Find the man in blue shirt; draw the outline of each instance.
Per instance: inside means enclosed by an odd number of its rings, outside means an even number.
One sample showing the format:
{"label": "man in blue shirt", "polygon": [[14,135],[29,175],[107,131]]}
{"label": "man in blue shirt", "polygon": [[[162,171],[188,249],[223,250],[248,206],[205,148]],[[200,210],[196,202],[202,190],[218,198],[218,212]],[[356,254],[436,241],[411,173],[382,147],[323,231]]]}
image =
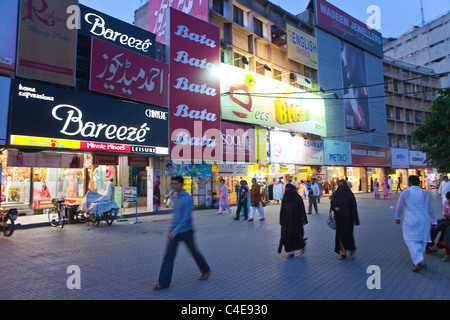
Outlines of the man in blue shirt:
{"label": "man in blue shirt", "polygon": [[166,251],[161,268],[159,278],[159,282],[153,286],[153,290],[159,290],[167,288],[170,286],[173,271],[174,263],[179,241],[184,241],[192,255],[202,274],[198,280],[206,280],[211,273],[211,270],[205,259],[197,249],[194,242],[192,222],[191,211],[192,213],[193,200],[191,195],[183,189],[183,179],[181,176],[171,177],[171,184],[176,194],[174,199],[173,216],[173,222],[171,227],[171,231],[168,235],[168,242]]}

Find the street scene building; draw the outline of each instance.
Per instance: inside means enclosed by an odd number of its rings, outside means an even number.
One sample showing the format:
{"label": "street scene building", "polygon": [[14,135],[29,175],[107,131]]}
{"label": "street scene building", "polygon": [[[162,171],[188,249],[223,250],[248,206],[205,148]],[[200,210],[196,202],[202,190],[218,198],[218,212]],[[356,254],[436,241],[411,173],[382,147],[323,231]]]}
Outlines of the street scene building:
{"label": "street scene building", "polygon": [[[171,195],[170,176],[185,176],[185,187],[194,197],[194,206],[201,208],[218,207],[219,179],[225,179],[231,203],[236,203],[236,187],[241,180],[249,182],[256,177],[265,202],[277,200],[272,193],[275,183],[298,183],[317,178],[326,194],[338,179],[348,177],[354,192],[370,192],[373,179],[381,181],[389,175],[406,177],[415,173],[422,177],[423,187],[436,186],[439,172],[425,164],[426,156],[411,140],[411,132],[425,120],[441,82],[431,70],[382,58],[387,50],[381,34],[324,0],[314,0],[297,16],[266,0],[214,0],[188,6],[176,0],[170,9],[165,3],[156,1],[146,2],[136,11],[134,25],[80,4],[80,26],[69,27],[66,8],[79,2],[74,0],[47,0],[48,19],[37,19],[31,2],[14,0],[2,5],[2,25],[11,32],[2,38],[0,81],[1,122],[0,122],[2,206],[17,207],[22,214],[41,214],[52,207],[51,198],[62,197],[77,205],[90,190],[102,194],[109,180],[116,186],[114,200],[126,208],[130,204],[121,202],[123,191],[135,188],[140,212],[151,212],[165,206]],[[50,39],[44,35],[57,32],[61,36]]]}

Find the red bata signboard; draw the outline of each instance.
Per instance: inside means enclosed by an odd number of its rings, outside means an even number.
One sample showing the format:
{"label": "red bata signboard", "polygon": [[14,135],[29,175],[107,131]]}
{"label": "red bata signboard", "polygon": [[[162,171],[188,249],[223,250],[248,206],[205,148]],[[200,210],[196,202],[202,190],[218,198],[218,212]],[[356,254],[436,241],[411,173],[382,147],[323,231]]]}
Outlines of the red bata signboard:
{"label": "red bata signboard", "polygon": [[382,147],[363,145],[351,143],[351,153],[352,165],[357,166],[384,167],[389,167],[391,164],[391,152],[390,148],[386,147]]}
{"label": "red bata signboard", "polygon": [[134,52],[98,39],[93,37],[92,40],[91,61],[90,84],[90,90],[96,91],[121,97],[135,100],[166,107],[168,106],[168,65],[140,54]]}
{"label": "red bata signboard", "polygon": [[217,71],[220,66],[220,53],[219,48],[220,28],[171,8],[170,13],[170,91],[169,122],[171,135],[170,150],[172,160],[209,160],[220,161],[222,157],[220,122],[220,75]]}

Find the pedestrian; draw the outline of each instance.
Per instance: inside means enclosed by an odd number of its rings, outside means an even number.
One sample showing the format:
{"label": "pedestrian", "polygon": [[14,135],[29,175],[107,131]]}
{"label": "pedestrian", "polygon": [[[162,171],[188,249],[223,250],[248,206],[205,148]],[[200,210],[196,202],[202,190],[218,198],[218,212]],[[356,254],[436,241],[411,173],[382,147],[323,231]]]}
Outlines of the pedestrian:
{"label": "pedestrian", "polygon": [[399,197],[395,214],[396,223],[399,224],[402,222],[403,236],[405,243],[409,250],[414,266],[413,271],[418,272],[425,266],[424,257],[427,243],[431,242],[430,231],[430,225],[436,227],[437,222],[435,213],[432,207],[429,194],[419,187],[420,183],[419,177],[415,175],[408,176],[408,184],[409,188],[403,191]]}
{"label": "pedestrian", "polygon": [[312,206],[314,206],[314,209],[316,213],[317,215],[318,213],[317,199],[318,199],[320,195],[320,189],[316,179],[313,179],[312,181],[311,188],[311,192],[309,197],[309,201],[308,214],[312,214]]}
{"label": "pedestrian", "polygon": [[174,262],[179,242],[184,242],[192,255],[201,273],[199,280],[206,280],[212,273],[210,268],[205,259],[196,247],[194,239],[194,232],[192,224],[192,219],[191,215],[192,211],[193,201],[192,195],[185,191],[183,187],[184,182],[182,176],[176,176],[171,178],[171,183],[176,195],[174,199],[173,214],[173,220],[170,232],[167,237],[168,241],[166,251],[161,268],[159,276],[159,282],[153,286],[153,290],[161,290],[169,287],[171,282],[173,272]]}
{"label": "pedestrian", "polygon": [[283,185],[284,185],[281,178],[280,178],[278,183],[275,183],[275,179],[274,177],[273,192],[273,196],[274,200],[276,200],[278,204],[279,202],[282,198],[283,194]]}
{"label": "pedestrian", "polygon": [[357,203],[353,193],[348,186],[345,180],[341,179],[338,183],[338,187],[331,199],[331,209],[334,213],[336,223],[335,252],[340,254],[339,259],[342,260],[347,257],[347,251],[351,252],[348,259],[353,260],[356,249],[353,231],[354,231],[354,225],[360,225],[357,207]]}
{"label": "pedestrian", "polygon": [[154,184],[153,199],[154,212],[159,211],[160,211],[160,198],[161,194],[160,189],[160,178],[161,177],[157,176],[157,179]]}
{"label": "pedestrian", "polygon": [[109,201],[113,201],[114,197],[114,189],[115,187],[113,181],[113,177],[112,177],[108,179],[106,184],[105,195],[111,200]]}
{"label": "pedestrian", "polygon": [[375,178],[373,183],[373,187],[374,197],[376,199],[380,199],[380,194],[379,189],[380,185],[377,179],[378,178]]}
{"label": "pedestrian", "polygon": [[442,199],[443,206],[446,200],[446,194],[445,190],[447,189],[448,185],[450,185],[450,182],[448,182],[448,176],[446,175],[441,182],[439,186],[438,192]]}
{"label": "pedestrian", "polygon": [[238,204],[236,212],[236,216],[233,220],[239,220],[240,216],[240,212],[242,208],[244,211],[244,220],[248,220],[248,207],[247,209],[248,193],[249,191],[244,180],[240,180],[240,186],[238,190]]}
{"label": "pedestrian", "polygon": [[401,193],[403,191],[401,187],[402,183],[402,177],[400,174],[397,181],[397,186],[396,193],[398,193],[399,188],[400,190]]}
{"label": "pedestrian", "polygon": [[383,195],[383,199],[386,200],[389,198],[389,185],[387,180],[385,178],[382,184]]}
{"label": "pedestrian", "polygon": [[392,194],[393,188],[393,184],[394,182],[391,176],[388,177],[389,193]]}
{"label": "pedestrian", "polygon": [[305,245],[304,230],[303,226],[307,224],[308,222],[303,200],[293,185],[287,183],[286,190],[283,197],[280,212],[280,217],[279,221],[281,228],[281,235],[279,243],[278,252],[280,254],[282,250],[283,246],[289,257],[293,257],[296,250],[301,250],[301,254],[304,254]]}
{"label": "pedestrian", "polygon": [[228,191],[228,189],[224,179],[221,179],[220,182],[221,184],[219,188],[219,214],[221,214],[223,213],[223,209],[226,208],[231,214],[231,210],[229,206]]}
{"label": "pedestrian", "polygon": [[248,218],[249,223],[250,222],[254,220],[254,217],[257,209],[260,216],[260,221],[264,221],[264,212],[263,205],[261,199],[260,186],[257,182],[257,178],[253,178],[252,181],[252,186],[250,194],[251,215],[249,220]]}
{"label": "pedestrian", "polygon": [[352,189],[352,183],[350,182],[348,177],[346,175],[345,179],[349,188]]}
{"label": "pedestrian", "polygon": [[[447,261],[450,254],[450,232],[448,227],[450,224],[450,192],[447,192],[443,210],[442,211],[442,218],[437,221],[437,228],[431,228],[430,232],[431,242],[427,244],[427,252],[436,252],[440,248],[446,248],[446,256],[442,261]],[[435,245],[435,240],[439,232],[441,233],[437,245]]]}

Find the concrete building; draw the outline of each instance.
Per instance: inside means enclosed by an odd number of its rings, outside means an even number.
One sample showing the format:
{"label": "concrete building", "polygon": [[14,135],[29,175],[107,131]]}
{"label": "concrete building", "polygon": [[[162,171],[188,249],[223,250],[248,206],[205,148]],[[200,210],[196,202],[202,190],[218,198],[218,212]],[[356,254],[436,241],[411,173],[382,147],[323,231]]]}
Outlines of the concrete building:
{"label": "concrete building", "polygon": [[447,73],[441,80],[441,87],[446,88],[450,86],[450,74],[446,72],[450,71],[450,12],[448,12],[421,27],[415,26],[411,27],[409,31],[401,36],[397,39],[393,38],[384,39],[384,51],[385,57],[387,57],[416,65],[433,69],[436,74]]}
{"label": "concrete building", "polygon": [[436,97],[437,91],[440,87],[440,79],[432,69],[413,65],[405,62],[389,58],[383,59],[383,66],[385,86],[386,112],[387,123],[388,141],[390,147],[401,148],[405,148],[411,150],[417,150],[421,146],[413,144],[411,136],[413,131],[423,124],[425,120],[431,112],[431,108],[433,101]]}

